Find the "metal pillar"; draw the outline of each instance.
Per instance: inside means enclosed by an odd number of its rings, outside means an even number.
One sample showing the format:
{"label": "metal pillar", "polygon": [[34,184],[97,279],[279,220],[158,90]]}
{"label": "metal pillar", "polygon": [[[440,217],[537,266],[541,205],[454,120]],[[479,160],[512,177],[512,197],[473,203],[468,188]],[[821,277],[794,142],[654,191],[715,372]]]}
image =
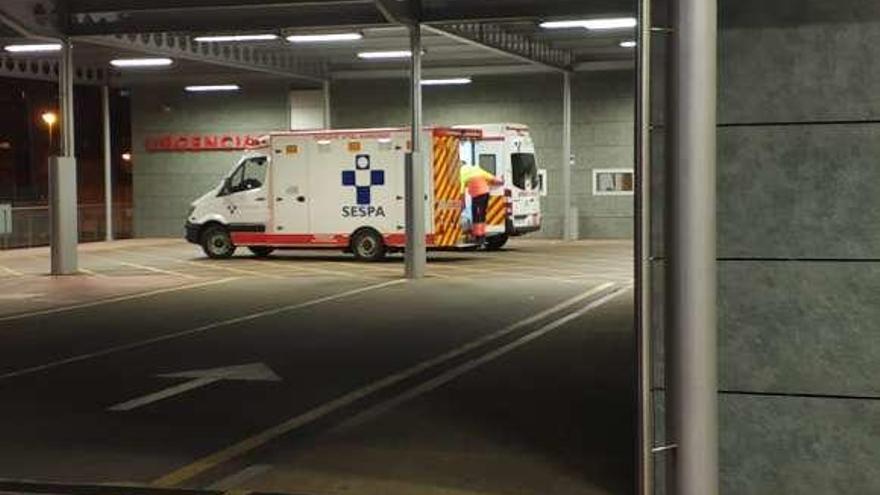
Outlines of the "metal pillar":
{"label": "metal pillar", "polygon": [[323,105],[324,127],[326,129],[332,128],[331,107],[331,89],[329,80],[325,80],[322,85],[323,95]]}
{"label": "metal pillar", "polygon": [[667,291],[668,338],[667,343],[667,436],[677,447],[671,451],[670,493],[677,495],[712,495],[718,492],[717,372],[716,323],[716,237],[715,212],[717,0],[674,0],[672,10],[671,95],[669,192]]}
{"label": "metal pillar", "polygon": [[110,111],[110,90],[108,86],[102,86],[103,143],[104,171],[105,222],[105,240],[110,241],[114,239],[113,226],[113,193],[112,170],[111,120]]}
{"label": "metal pillar", "polygon": [[425,207],[425,173],[421,150],[422,114],[421,69],[421,34],[419,24],[410,25],[411,51],[411,110],[412,114],[411,131],[411,151],[406,169],[405,212],[406,236],[405,267],[406,278],[413,279],[423,278],[426,267]]}
{"label": "metal pillar", "polygon": [[637,73],[636,136],[635,203],[636,221],[635,236],[636,264],[635,268],[637,289],[636,310],[638,369],[638,477],[637,494],[642,495],[654,495],[654,468],[653,457],[654,435],[654,404],[652,393],[652,294],[651,259],[652,254],[651,143],[651,31],[652,23],[651,0],[639,0],[637,47]]}
{"label": "metal pillar", "polygon": [[572,128],[571,74],[566,71],[563,75],[563,144],[562,148],[563,192],[563,239],[567,241],[575,239],[576,226],[574,224],[577,220],[573,214],[571,177],[572,173],[572,152],[571,148]]}
{"label": "metal pillar", "polygon": [[78,220],[74,123],[73,90],[74,69],[72,47],[68,40],[64,40],[59,67],[59,98],[60,114],[59,125],[60,137],[59,156],[50,157],[49,169],[50,217],[50,237],[51,271],[53,275],[73,274],[78,271],[77,249],[78,237]]}

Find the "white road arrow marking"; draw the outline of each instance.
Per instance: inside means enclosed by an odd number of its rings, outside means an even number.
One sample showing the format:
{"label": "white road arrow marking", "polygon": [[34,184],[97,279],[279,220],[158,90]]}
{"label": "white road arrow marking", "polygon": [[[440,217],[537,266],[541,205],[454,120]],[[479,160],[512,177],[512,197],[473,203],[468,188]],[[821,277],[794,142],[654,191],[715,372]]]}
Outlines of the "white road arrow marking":
{"label": "white road arrow marking", "polygon": [[107,409],[111,411],[127,411],[193,390],[223,380],[254,381],[281,381],[281,378],[262,362],[249,364],[164,374],[156,375],[163,378],[191,378],[191,380],[175,386],[150,394],[117,404]]}

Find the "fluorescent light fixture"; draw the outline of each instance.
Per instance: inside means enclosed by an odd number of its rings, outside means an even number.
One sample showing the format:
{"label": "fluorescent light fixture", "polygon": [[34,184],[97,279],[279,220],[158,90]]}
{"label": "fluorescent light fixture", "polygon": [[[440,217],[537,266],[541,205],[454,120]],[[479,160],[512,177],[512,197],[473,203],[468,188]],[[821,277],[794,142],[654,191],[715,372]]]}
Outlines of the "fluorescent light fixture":
{"label": "fluorescent light fixture", "polygon": [[5,51],[12,53],[29,53],[52,52],[56,52],[62,50],[62,45],[59,43],[43,43],[39,44],[15,44],[4,46]]}
{"label": "fluorescent light fixture", "polygon": [[636,26],[637,22],[636,18],[629,17],[623,18],[611,18],[591,19],[556,21],[549,21],[540,23],[540,27],[547,29],[585,28],[589,30],[606,30],[632,28]]}
{"label": "fluorescent light fixture", "polygon": [[465,77],[460,78],[456,78],[434,79],[425,79],[421,80],[421,84],[426,86],[441,85],[460,85],[469,84],[472,82],[471,78]]}
{"label": "fluorescent light fixture", "polygon": [[110,61],[111,65],[118,68],[131,68],[154,67],[162,67],[169,66],[174,62],[169,58],[127,58],[125,59],[115,59]]}
{"label": "fluorescent light fixture", "polygon": [[260,41],[269,41],[277,39],[278,35],[269,33],[271,34],[257,34],[235,35],[223,35],[201,36],[193,38],[197,42],[237,42]]}
{"label": "fluorescent light fixture", "polygon": [[313,43],[328,42],[351,41],[356,41],[363,38],[362,34],[354,32],[352,33],[336,33],[314,34],[291,35],[286,38],[289,42],[296,43]]}
{"label": "fluorescent light fixture", "polygon": [[236,84],[220,84],[218,85],[194,85],[186,86],[185,90],[189,92],[209,92],[232,91],[236,91],[240,89],[240,86]]}
{"label": "fluorescent light fixture", "polygon": [[360,58],[365,59],[390,59],[409,58],[412,56],[412,52],[408,50],[400,50],[398,51],[382,51],[360,52],[356,55]]}
{"label": "fluorescent light fixture", "polygon": [[637,46],[637,42],[634,40],[624,40],[626,41],[621,41],[619,44],[620,47],[625,48],[634,48]]}

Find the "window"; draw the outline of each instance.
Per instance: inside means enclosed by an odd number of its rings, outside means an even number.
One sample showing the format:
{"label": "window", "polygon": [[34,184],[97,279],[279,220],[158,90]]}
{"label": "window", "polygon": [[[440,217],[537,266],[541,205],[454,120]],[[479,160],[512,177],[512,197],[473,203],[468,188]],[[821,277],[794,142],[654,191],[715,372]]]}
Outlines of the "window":
{"label": "window", "polygon": [[512,153],[511,158],[512,170],[513,176],[512,180],[515,186],[521,189],[530,190],[534,190],[540,187],[538,174],[538,170],[536,164],[534,154],[530,153]]}
{"label": "window", "polygon": [[267,167],[267,157],[258,156],[247,159],[241,163],[229,177],[221,195],[231,194],[261,188],[265,180]]}
{"label": "window", "polygon": [[632,169],[593,169],[593,195],[632,195],[634,184],[634,173]]}
{"label": "window", "polygon": [[497,175],[497,158],[495,154],[479,154],[479,167],[488,172],[494,175]]}

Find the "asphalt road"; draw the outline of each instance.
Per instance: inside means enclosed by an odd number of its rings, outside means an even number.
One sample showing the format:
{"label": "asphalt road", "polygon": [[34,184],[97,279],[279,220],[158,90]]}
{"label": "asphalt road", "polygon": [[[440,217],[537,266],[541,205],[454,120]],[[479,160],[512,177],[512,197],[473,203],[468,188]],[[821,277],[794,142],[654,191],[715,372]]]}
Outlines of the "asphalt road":
{"label": "asphalt road", "polygon": [[432,256],[428,279],[401,281],[401,259],[366,265],[332,253],[283,253],[264,261],[244,256],[224,261],[204,260],[193,246],[167,241],[134,241],[85,246],[81,253],[84,275],[59,278],[45,277],[45,250],[0,254],[0,479],[59,482],[75,493],[75,485],[106,484],[291,493],[424,494],[631,494],[634,474],[634,360],[630,246],[622,242],[520,242],[499,253],[439,253]]}

